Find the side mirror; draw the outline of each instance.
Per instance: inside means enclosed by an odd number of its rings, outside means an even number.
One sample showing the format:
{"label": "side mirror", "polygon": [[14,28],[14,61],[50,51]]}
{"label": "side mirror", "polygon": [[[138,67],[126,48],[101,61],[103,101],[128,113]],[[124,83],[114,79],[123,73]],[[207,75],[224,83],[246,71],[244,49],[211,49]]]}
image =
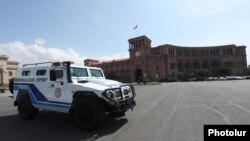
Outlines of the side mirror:
{"label": "side mirror", "polygon": [[50,70],[50,81],[55,81],[56,79],[56,71],[54,70]]}

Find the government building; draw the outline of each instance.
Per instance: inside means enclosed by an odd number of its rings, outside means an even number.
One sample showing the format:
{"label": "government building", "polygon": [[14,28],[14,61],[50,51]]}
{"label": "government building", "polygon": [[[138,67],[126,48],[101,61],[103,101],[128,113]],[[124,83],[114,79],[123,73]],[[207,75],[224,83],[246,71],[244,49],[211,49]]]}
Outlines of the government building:
{"label": "government building", "polygon": [[0,55],[0,89],[7,88],[8,84],[10,79],[13,78],[15,73],[18,68],[18,64],[20,64],[16,61],[9,60],[9,59],[10,58],[5,55]]}
{"label": "government building", "polygon": [[178,46],[167,44],[154,47],[151,46],[151,40],[146,36],[140,36],[128,40],[129,46],[129,58],[123,59],[114,60],[106,61],[101,61],[90,59],[86,59],[84,62],[86,66],[94,66],[102,68],[107,78],[116,79],[125,82],[132,82],[136,81],[141,80],[145,78],[149,81],[154,81],[164,79],[178,79],[182,77],[194,77],[196,72],[200,70],[205,70],[209,72],[209,76],[218,76],[218,70],[224,69],[230,71],[230,75],[245,75],[247,71],[246,50],[246,46],[226,45],[219,46],[199,47],[188,47]]}

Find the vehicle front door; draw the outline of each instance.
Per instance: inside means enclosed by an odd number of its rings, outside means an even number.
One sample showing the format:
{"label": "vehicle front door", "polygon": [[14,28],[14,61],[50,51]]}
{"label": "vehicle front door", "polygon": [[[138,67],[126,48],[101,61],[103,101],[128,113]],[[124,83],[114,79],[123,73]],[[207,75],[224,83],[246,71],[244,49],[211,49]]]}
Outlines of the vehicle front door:
{"label": "vehicle front door", "polygon": [[49,101],[60,102],[65,102],[65,92],[67,84],[66,73],[65,69],[55,69],[55,73],[56,77],[55,81],[51,81],[50,88],[49,86],[50,92]]}

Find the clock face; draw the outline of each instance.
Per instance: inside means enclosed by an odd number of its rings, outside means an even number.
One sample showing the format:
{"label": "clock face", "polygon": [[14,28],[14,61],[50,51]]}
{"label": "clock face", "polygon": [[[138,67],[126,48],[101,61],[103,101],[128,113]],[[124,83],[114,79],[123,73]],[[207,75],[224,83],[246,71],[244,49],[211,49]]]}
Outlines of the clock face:
{"label": "clock face", "polygon": [[139,57],[140,56],[140,52],[138,51],[136,51],[135,54],[136,57]]}

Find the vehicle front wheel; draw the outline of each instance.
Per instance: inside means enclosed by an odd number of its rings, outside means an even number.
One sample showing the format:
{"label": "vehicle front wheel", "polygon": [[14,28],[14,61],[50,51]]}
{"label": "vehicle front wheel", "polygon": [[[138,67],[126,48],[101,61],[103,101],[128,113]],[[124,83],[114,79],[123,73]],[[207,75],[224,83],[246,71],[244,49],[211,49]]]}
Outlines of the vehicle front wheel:
{"label": "vehicle front wheel", "polygon": [[125,116],[125,112],[117,112],[110,114],[115,118],[124,117]]}
{"label": "vehicle front wheel", "polygon": [[75,105],[74,112],[74,116],[76,121],[80,126],[82,129],[87,130],[93,130],[99,127],[102,123],[105,117],[105,113],[103,105],[96,100],[90,99],[82,99]]}
{"label": "vehicle front wheel", "polygon": [[18,105],[18,113],[21,119],[25,120],[29,120],[33,119],[37,116],[39,109],[38,109],[34,107],[33,106],[28,95],[26,94],[27,95],[23,95],[20,99]]}

